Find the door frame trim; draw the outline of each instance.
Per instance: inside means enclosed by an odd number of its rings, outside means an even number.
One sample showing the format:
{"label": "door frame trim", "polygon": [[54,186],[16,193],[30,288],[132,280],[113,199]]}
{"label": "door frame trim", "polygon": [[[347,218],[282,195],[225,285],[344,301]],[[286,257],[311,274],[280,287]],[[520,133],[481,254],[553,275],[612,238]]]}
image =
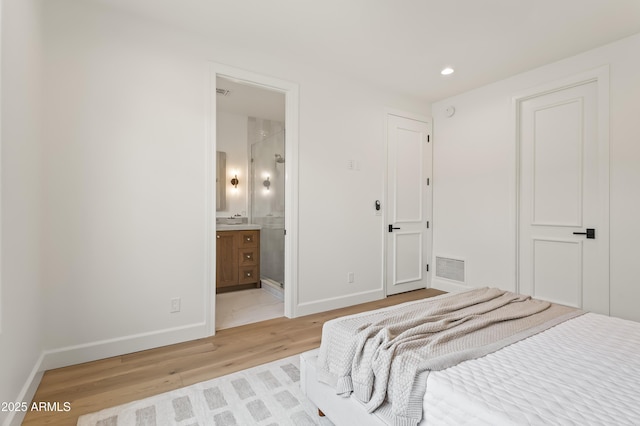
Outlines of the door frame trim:
{"label": "door frame trim", "polygon": [[[606,253],[610,253],[610,188],[610,165],[609,161],[610,151],[609,115],[610,105],[609,64],[562,79],[547,83],[521,92],[512,97],[512,105],[511,109],[515,150],[514,169],[511,193],[515,195],[511,205],[513,209],[510,216],[514,219],[511,225],[513,235],[511,240],[514,242],[515,292],[520,294],[520,255],[519,251],[520,243],[520,198],[521,146],[520,133],[521,127],[519,111],[523,102],[530,99],[593,82],[597,83],[597,132],[600,181],[600,190],[607,194],[600,207],[600,214],[603,220],[602,231],[598,230],[602,246]],[[610,294],[610,254],[608,268],[603,274]]]}
{"label": "door frame trim", "polygon": [[382,242],[382,259],[381,266],[383,294],[387,298],[387,258],[388,254],[387,233],[387,225],[389,218],[387,213],[388,199],[388,184],[389,172],[388,168],[389,156],[389,117],[393,116],[408,119],[425,123],[430,126],[431,160],[430,168],[431,170],[430,178],[432,187],[430,203],[431,209],[425,213],[429,216],[430,226],[427,239],[427,249],[429,256],[430,267],[428,272],[425,271],[428,284],[432,284],[433,262],[433,255],[432,251],[433,247],[433,145],[434,141],[433,132],[433,122],[431,117],[424,115],[395,109],[389,108],[385,108],[384,125],[384,168],[382,204],[382,230],[381,234]]}
{"label": "door frame trim", "polygon": [[216,77],[223,77],[239,83],[265,89],[278,91],[285,95],[285,159],[285,228],[287,232],[285,236],[285,260],[284,317],[293,318],[297,316],[298,285],[298,249],[299,245],[298,218],[298,150],[299,118],[299,84],[271,77],[245,70],[211,62],[208,73],[209,92],[206,97],[208,114],[206,158],[206,226],[206,255],[207,263],[205,273],[206,288],[205,293],[205,311],[208,335],[215,335],[216,263],[215,222],[216,218],[215,199],[215,191],[216,163],[215,159],[217,143],[216,138],[217,121],[216,112]]}

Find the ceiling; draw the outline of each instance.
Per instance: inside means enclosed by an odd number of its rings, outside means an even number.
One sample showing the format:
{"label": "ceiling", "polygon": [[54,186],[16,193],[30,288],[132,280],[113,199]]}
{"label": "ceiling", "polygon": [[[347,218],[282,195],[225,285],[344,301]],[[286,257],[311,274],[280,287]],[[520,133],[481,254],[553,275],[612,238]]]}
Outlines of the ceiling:
{"label": "ceiling", "polygon": [[[640,0],[179,0],[90,0],[100,3],[195,33],[225,41],[239,48],[258,50],[276,57],[291,58],[311,66],[350,75],[382,89],[393,91],[431,102],[579,53],[640,32]],[[444,78],[439,71],[446,66],[453,66],[457,72]]]}
{"label": "ceiling", "polygon": [[218,94],[216,98],[217,110],[234,114],[260,118],[282,122],[285,122],[285,95],[280,92],[265,89],[245,84],[238,83],[228,79],[216,77],[216,88],[219,89],[229,90],[226,95]]}

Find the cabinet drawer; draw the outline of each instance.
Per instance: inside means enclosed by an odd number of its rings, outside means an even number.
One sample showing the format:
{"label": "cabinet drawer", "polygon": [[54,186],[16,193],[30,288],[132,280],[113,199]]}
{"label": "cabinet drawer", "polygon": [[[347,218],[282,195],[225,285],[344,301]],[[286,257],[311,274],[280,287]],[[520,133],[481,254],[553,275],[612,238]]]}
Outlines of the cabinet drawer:
{"label": "cabinet drawer", "polygon": [[239,271],[238,284],[246,284],[255,283],[259,281],[258,272],[258,265],[254,266],[239,267]]}
{"label": "cabinet drawer", "polygon": [[245,231],[238,231],[238,247],[242,248],[249,247],[258,247],[259,239],[259,231],[255,230],[247,230]]}
{"label": "cabinet drawer", "polygon": [[238,266],[252,266],[258,264],[259,253],[257,248],[246,248],[242,249],[238,249]]}

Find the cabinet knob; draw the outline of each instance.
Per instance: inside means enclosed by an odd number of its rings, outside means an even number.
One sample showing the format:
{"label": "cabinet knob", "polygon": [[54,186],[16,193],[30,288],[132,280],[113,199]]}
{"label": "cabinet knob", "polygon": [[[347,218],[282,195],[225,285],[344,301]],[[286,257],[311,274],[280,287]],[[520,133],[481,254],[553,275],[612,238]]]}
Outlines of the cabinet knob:
{"label": "cabinet knob", "polygon": [[252,275],[252,273],[251,272],[247,272],[246,275],[247,277],[251,277]]}
{"label": "cabinet knob", "polygon": [[220,235],[217,235],[217,239],[220,239]]}
{"label": "cabinet knob", "polygon": [[248,259],[251,259],[251,255],[246,255],[247,260]]}

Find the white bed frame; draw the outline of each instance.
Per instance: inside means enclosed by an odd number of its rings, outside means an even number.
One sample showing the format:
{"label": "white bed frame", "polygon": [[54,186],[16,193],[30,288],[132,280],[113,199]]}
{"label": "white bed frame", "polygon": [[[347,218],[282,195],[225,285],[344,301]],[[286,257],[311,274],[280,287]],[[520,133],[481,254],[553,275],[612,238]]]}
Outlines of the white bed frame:
{"label": "white bed frame", "polygon": [[344,425],[357,426],[361,425],[382,426],[386,424],[376,416],[370,414],[365,410],[364,406],[353,398],[344,398],[336,395],[335,390],[329,386],[318,381],[316,365],[319,349],[315,349],[304,353],[300,355],[301,385],[302,391],[318,408],[322,413],[327,415],[330,420],[337,426]]}

